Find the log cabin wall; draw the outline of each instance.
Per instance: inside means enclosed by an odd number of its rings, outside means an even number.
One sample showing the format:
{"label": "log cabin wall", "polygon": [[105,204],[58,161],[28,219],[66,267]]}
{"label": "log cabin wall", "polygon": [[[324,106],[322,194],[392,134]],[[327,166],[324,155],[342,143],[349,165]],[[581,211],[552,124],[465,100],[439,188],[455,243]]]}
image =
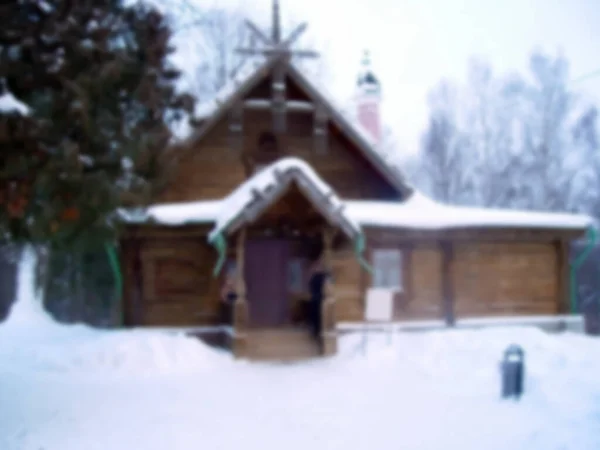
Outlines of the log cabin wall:
{"label": "log cabin wall", "polygon": [[407,272],[404,276],[408,279],[408,299],[404,308],[400,310],[395,309],[395,320],[439,320],[444,318],[443,255],[443,251],[438,243],[419,243],[404,252],[405,268]]}
{"label": "log cabin wall", "polygon": [[[395,240],[388,234],[385,240],[378,239],[375,231],[369,230],[369,253],[375,248],[396,248],[402,251],[402,276],[405,294],[395,305],[394,320],[444,320],[448,298],[445,294],[449,281],[453,315],[458,319],[482,316],[539,315],[566,312],[568,297],[568,274],[563,241],[527,243],[503,241],[497,242],[484,241],[470,242],[456,240],[448,242],[446,246],[439,240],[407,241],[399,231]],[[125,325],[163,326],[191,326],[216,324],[219,320],[219,288],[222,280],[212,276],[217,253],[206,242],[205,231],[187,232],[162,229],[155,229],[140,237],[125,240],[122,256],[126,283],[124,287]],[[363,320],[366,290],[371,283],[371,276],[363,270],[350,247],[344,247],[334,252],[332,262],[335,285],[337,321],[354,322]],[[444,264],[449,248],[452,252],[448,265]],[[235,258],[235,251],[229,247],[229,258]]]}
{"label": "log cabin wall", "polygon": [[[534,242],[522,242],[503,240],[470,241],[462,239],[411,239],[410,234],[402,231],[381,233],[374,229],[368,229],[369,256],[375,248],[400,249],[402,253],[402,275],[404,294],[395,303],[394,320],[444,320],[448,312],[455,319],[485,316],[540,315],[564,313],[568,308],[568,261],[565,242],[561,240],[549,240]],[[335,276],[340,278],[335,285],[339,290],[337,306],[338,321],[355,321],[363,319],[364,299],[372,278],[363,272],[353,255],[343,258],[338,257]],[[338,275],[344,273],[352,274],[348,276]],[[354,288],[357,294],[350,295]]]}
{"label": "log cabin wall", "polygon": [[192,326],[217,324],[219,320],[219,280],[211,276],[216,260],[216,251],[207,243],[205,234],[179,232],[155,228],[146,232],[146,236],[125,239],[122,254],[125,275],[124,294],[124,317],[125,325],[158,326]]}
{"label": "log cabin wall", "polygon": [[456,317],[462,317],[517,315],[543,315],[559,313],[563,299],[560,290],[561,279],[564,275],[560,269],[558,247],[553,243],[458,243],[454,244],[454,258],[450,268],[453,281],[455,302],[454,306]]}
{"label": "log cabin wall", "polygon": [[342,249],[333,253],[332,258],[332,269],[334,281],[334,294],[336,303],[335,312],[338,321],[344,321],[353,322],[362,321],[364,316],[364,295],[368,275],[362,268],[358,262],[353,251],[349,249]]}
{"label": "log cabin wall", "polygon": [[[282,155],[297,157],[307,162],[342,198],[353,199],[392,199],[397,195],[392,187],[379,176],[363,159],[345,138],[333,130],[328,135],[328,147],[323,153],[315,151],[312,133],[313,119],[311,113],[295,112],[288,115],[287,132],[278,139],[278,146],[282,151]],[[219,199],[227,195],[247,179],[241,152],[232,148],[230,140],[228,119],[226,117],[199,142],[189,152],[179,163],[168,186],[157,199],[156,203],[193,201]],[[250,153],[256,151],[260,134],[271,129],[273,116],[267,111],[244,111],[243,152]]]}

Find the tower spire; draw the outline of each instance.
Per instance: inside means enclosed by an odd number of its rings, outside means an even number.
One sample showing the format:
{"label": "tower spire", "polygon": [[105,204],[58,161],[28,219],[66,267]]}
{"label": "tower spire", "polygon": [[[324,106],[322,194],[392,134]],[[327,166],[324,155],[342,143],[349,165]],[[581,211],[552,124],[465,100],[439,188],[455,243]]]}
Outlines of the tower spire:
{"label": "tower spire", "polygon": [[369,51],[365,50],[362,57],[357,82],[357,114],[359,123],[370,133],[376,146],[380,142],[381,136],[381,125],[380,110],[381,90],[379,81],[375,75],[371,65],[371,56]]}
{"label": "tower spire", "polygon": [[275,45],[280,44],[281,40],[281,28],[280,13],[280,9],[279,0],[273,0],[272,7],[272,41]]}

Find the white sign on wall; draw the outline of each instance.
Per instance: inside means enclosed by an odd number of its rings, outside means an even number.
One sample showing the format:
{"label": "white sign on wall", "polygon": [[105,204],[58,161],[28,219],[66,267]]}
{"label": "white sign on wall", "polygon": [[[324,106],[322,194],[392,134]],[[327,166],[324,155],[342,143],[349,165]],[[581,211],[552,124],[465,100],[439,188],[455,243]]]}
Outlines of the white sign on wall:
{"label": "white sign on wall", "polygon": [[397,289],[380,287],[368,288],[365,303],[365,319],[363,333],[363,353],[366,353],[367,341],[367,335],[369,331],[369,323],[387,324],[388,328],[388,344],[391,344],[393,329],[393,315],[394,299]]}
{"label": "white sign on wall", "polygon": [[365,308],[365,318],[367,322],[389,322],[393,320],[393,302],[395,291],[394,289],[386,288],[369,288],[367,292]]}

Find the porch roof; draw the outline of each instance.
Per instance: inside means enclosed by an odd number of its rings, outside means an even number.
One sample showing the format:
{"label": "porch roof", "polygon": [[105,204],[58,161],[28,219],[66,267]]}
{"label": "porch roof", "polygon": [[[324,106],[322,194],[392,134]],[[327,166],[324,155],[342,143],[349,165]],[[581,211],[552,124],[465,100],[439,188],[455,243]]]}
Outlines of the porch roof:
{"label": "porch roof", "polygon": [[329,223],[338,227],[351,239],[355,239],[362,234],[360,224],[344,212],[346,206],[330,186],[321,179],[307,163],[297,158],[290,157],[282,159],[261,170],[242,184],[229,195],[223,199],[219,212],[215,218],[215,224],[208,237],[211,242],[219,235],[233,232],[244,224],[253,222],[270,206],[283,196],[294,183],[312,204],[315,208]]}

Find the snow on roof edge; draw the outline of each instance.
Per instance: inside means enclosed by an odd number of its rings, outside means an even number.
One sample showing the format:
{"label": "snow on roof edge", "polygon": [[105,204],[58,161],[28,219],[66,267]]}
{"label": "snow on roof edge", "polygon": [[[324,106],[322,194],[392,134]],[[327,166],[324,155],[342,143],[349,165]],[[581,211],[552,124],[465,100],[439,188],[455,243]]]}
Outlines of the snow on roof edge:
{"label": "snow on roof edge", "polygon": [[345,201],[349,214],[354,216],[364,226],[420,229],[429,230],[467,228],[499,228],[503,227],[565,229],[584,230],[595,224],[594,218],[580,214],[485,208],[458,206],[443,204],[431,199],[418,191],[414,191],[407,201],[400,203],[395,202],[354,200]]}
{"label": "snow on roof edge", "polygon": [[[346,216],[362,227],[377,227],[430,230],[438,230],[464,228],[498,228],[502,227],[559,229],[572,230],[585,230],[596,223],[592,217],[580,214],[554,213],[466,207],[440,204],[417,192],[407,202],[348,200],[338,199],[345,207]],[[128,224],[158,224],[166,226],[181,226],[193,224],[216,224],[230,205],[224,200],[201,201],[160,204],[153,205],[144,211],[138,210],[119,210],[119,217]],[[272,180],[267,178],[267,184]],[[267,177],[273,174],[268,172]]]}

